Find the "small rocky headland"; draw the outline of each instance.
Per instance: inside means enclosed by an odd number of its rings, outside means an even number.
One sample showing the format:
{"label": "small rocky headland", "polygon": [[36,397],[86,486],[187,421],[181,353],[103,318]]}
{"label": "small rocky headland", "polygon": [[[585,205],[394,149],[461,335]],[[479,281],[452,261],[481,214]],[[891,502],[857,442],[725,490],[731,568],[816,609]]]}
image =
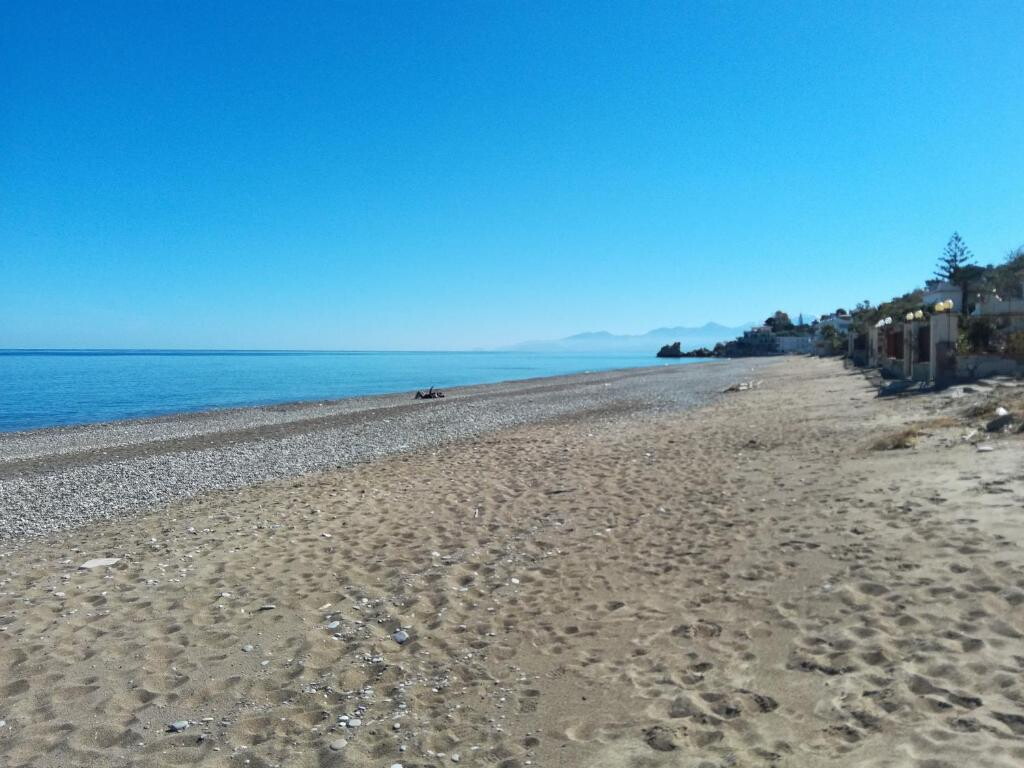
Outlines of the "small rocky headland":
{"label": "small rocky headland", "polygon": [[677,341],[661,347],[656,356],[660,358],[707,358],[716,356],[713,350],[705,348],[697,348],[693,350],[685,351],[681,350],[681,342]]}

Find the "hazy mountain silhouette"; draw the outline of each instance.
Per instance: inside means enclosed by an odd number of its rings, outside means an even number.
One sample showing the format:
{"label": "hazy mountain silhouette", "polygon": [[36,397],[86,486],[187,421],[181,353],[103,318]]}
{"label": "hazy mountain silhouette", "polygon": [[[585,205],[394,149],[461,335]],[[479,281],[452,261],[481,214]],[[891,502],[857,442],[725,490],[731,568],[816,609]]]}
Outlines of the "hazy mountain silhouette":
{"label": "hazy mountain silhouette", "polygon": [[640,335],[618,335],[605,331],[586,332],[555,340],[528,341],[504,348],[509,350],[539,352],[649,353],[653,356],[662,345],[680,341],[684,350],[700,347],[712,347],[718,342],[732,340],[757,323],[748,323],[733,327],[726,326],[713,322],[697,327],[682,326],[657,328]]}

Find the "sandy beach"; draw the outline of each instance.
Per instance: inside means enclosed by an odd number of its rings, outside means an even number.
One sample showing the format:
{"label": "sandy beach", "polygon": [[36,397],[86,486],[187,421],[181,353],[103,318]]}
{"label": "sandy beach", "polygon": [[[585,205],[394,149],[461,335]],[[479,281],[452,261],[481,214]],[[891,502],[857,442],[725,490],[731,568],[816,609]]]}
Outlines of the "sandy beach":
{"label": "sandy beach", "polygon": [[[557,767],[896,766],[947,768],[1024,765],[1024,436],[973,432],[989,406],[1019,390],[988,387],[883,399],[863,376],[832,360],[789,358],[709,367],[700,399],[691,397],[700,365],[525,386],[514,392],[452,394],[431,417],[400,402],[358,417],[342,413],[261,425],[170,420],[171,427],[116,427],[68,442],[54,433],[8,441],[2,514],[13,520],[0,547],[0,760],[6,766],[444,766]],[[368,428],[383,418],[438,420],[421,444]],[[38,498],[75,513],[49,531]],[[109,516],[102,507],[121,481],[132,497]],[[877,449],[897,435],[911,435],[906,450]],[[721,395],[727,385],[753,379],[758,387]],[[366,452],[353,448],[366,433],[379,436]],[[117,558],[110,566],[78,567],[95,558]],[[146,508],[146,477],[158,491]],[[169,483],[167,471],[199,480]]]}
{"label": "sandy beach", "polygon": [[124,515],[216,490],[233,490],[275,479],[348,466],[393,454],[428,449],[514,427],[560,419],[599,419],[620,414],[677,412],[711,402],[737,377],[749,377],[771,360],[749,360],[688,365],[665,365],[530,379],[449,389],[444,400],[414,400],[413,392],[183,414],[154,418],[0,434],[0,540],[44,534],[100,520],[121,519]]}

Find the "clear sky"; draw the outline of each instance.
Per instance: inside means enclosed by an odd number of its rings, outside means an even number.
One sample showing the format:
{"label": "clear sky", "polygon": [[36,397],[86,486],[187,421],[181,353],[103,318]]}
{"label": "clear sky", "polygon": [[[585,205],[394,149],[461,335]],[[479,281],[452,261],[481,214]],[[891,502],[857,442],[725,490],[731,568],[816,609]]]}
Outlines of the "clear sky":
{"label": "clear sky", "polygon": [[951,231],[958,228],[981,262],[997,261],[1024,241],[1024,4],[1017,2],[558,3],[546,2],[81,2],[33,0],[0,5],[0,346],[450,349],[492,346],[589,330],[641,333],[655,326],[760,320],[777,308],[815,314],[864,299],[880,301],[924,282]]}

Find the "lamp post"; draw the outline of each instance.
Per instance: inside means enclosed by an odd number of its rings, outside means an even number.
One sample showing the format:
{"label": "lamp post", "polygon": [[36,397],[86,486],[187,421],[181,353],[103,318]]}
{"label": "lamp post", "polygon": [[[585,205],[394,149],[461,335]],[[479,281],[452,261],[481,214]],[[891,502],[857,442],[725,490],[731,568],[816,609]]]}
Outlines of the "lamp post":
{"label": "lamp post", "polygon": [[913,324],[914,316],[914,312],[910,311],[905,316],[905,325],[907,337],[905,344],[909,346],[909,378],[913,380],[914,352],[914,328]]}
{"label": "lamp post", "polygon": [[[923,323],[926,318],[923,310],[919,309],[914,312],[915,328],[915,346],[920,344],[920,332],[923,328]],[[929,330],[928,341],[930,345],[930,328]],[[930,350],[927,350],[929,359],[930,361]],[[920,362],[925,362],[920,360],[921,356],[919,353],[918,357]],[[925,376],[925,380],[927,380],[927,376]],[[918,325],[919,322],[922,325]]]}

